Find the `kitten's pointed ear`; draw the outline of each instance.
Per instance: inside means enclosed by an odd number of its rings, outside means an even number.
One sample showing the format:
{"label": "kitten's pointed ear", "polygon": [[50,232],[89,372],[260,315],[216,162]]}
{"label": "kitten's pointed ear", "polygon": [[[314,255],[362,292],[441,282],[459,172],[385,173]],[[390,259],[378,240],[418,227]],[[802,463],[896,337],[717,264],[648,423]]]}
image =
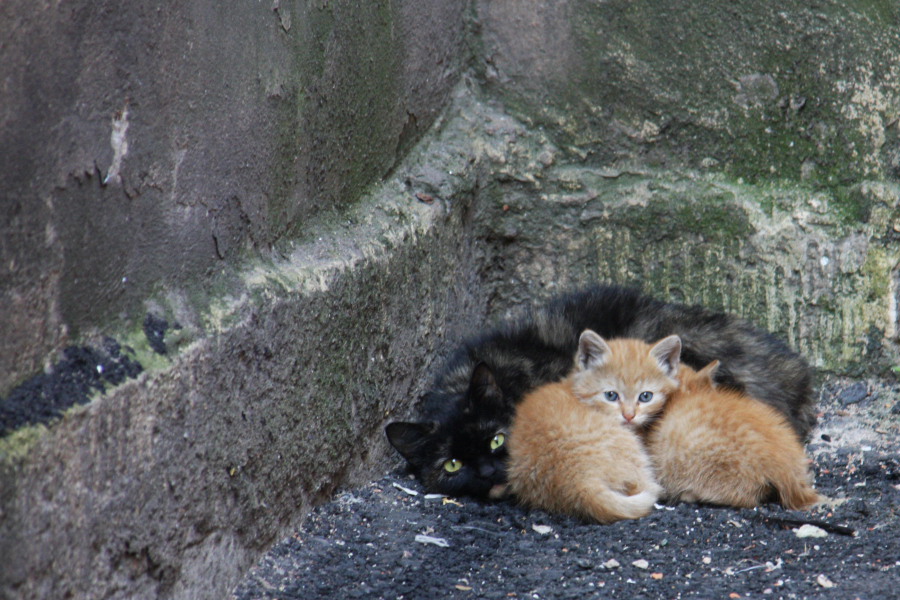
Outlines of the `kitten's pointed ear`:
{"label": "kitten's pointed ear", "polygon": [[720,360],[714,360],[698,371],[698,376],[703,378],[708,379],[710,384],[714,384],[713,378],[718,369],[720,365]]}
{"label": "kitten's pointed ear", "polygon": [[503,394],[491,369],[484,363],[482,362],[477,364],[473,370],[468,392],[466,396],[470,401],[475,401],[482,402],[486,400],[497,400],[502,399]]}
{"label": "kitten's pointed ear", "polygon": [[590,329],[586,329],[581,335],[579,339],[578,350],[576,356],[576,369],[583,370],[601,366],[607,362],[611,351],[609,346],[602,337]]}
{"label": "kitten's pointed ear", "polygon": [[420,448],[431,435],[433,435],[436,429],[436,423],[391,422],[385,428],[385,432],[390,443],[402,456],[410,462],[414,462],[418,456]]}
{"label": "kitten's pointed ear", "polygon": [[682,343],[680,337],[676,335],[671,335],[657,342],[650,350],[650,355],[657,360],[660,366],[667,375],[674,377],[677,375],[680,363],[680,356],[682,347]]}

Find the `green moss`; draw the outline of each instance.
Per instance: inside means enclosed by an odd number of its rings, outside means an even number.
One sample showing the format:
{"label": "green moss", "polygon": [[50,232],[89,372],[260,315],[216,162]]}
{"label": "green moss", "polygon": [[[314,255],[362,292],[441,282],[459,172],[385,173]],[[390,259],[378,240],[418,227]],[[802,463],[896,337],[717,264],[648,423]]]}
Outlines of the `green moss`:
{"label": "green moss", "polygon": [[842,16],[845,9],[849,9],[878,25],[890,27],[895,27],[900,19],[900,5],[894,0],[845,0],[839,4],[825,4],[820,8],[831,16]]}
{"label": "green moss", "polygon": [[43,425],[38,424],[20,428],[8,435],[0,438],[0,464],[7,465],[15,464],[25,458],[31,450],[47,432],[47,428]]}
{"label": "green moss", "polygon": [[889,250],[883,247],[873,246],[869,250],[861,270],[865,277],[868,300],[878,302],[891,294],[891,284],[892,270],[900,256],[900,249]]}
{"label": "green moss", "polygon": [[858,186],[842,187],[833,190],[833,201],[830,206],[830,214],[836,217],[840,222],[848,224],[856,224],[868,222],[875,199],[871,195],[867,194]]}
{"label": "green moss", "polygon": [[645,205],[622,206],[611,210],[610,222],[625,226],[634,231],[641,232],[653,241],[681,239],[687,236],[700,236],[709,241],[726,242],[744,238],[753,233],[754,229],[745,212],[727,195],[714,195],[695,198],[677,193],[671,194],[666,193],[652,199]]}
{"label": "green moss", "polygon": [[797,66],[802,62],[810,63],[810,59],[798,51],[795,56],[787,53],[770,52],[758,68],[777,84],[778,95],[765,103],[731,111],[726,126],[733,139],[731,144],[723,148],[724,166],[732,176],[744,178],[748,183],[757,183],[771,179],[806,180],[809,184],[833,188],[848,184],[866,176],[869,165],[859,157],[872,155],[871,142],[858,130],[858,125],[841,114],[843,98],[837,97],[832,82],[821,77],[812,64]]}

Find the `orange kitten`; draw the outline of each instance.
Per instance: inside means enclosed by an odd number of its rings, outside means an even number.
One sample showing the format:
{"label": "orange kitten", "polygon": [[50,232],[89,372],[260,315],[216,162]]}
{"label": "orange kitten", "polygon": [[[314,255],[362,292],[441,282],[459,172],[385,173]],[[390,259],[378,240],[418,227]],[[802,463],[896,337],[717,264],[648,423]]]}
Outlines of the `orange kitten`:
{"label": "orange kitten", "polygon": [[636,432],[626,426],[620,412],[612,407],[593,407],[594,388],[591,384],[592,372],[601,356],[600,336],[587,330],[580,338],[575,370],[567,379],[540,387],[526,396],[517,408],[509,436],[508,482],[510,490],[525,504],[555,512],[570,514],[603,523],[639,518],[650,513],[662,490],[654,479],[649,459]]}
{"label": "orange kitten", "polygon": [[699,372],[682,365],[680,371],[681,388],[667,402],[662,416],[651,428],[646,438],[647,447],[657,471],[657,478],[665,489],[667,498],[753,508],[774,495],[788,509],[805,509],[822,500],[811,485],[808,464],[801,442],[782,414],[763,402],[733,390],[716,388],[711,380],[719,361],[715,361]]}
{"label": "orange kitten", "polygon": [[600,345],[609,356],[591,371],[589,383],[596,391],[590,401],[597,405],[617,404],[623,421],[641,428],[659,482],[670,500],[697,501],[741,507],[754,507],[767,500],[774,490],[784,507],[794,509],[807,508],[821,499],[811,486],[803,447],[795,432],[781,413],[761,401],[734,390],[716,388],[711,380],[719,361],[712,362],[698,373],[680,362],[681,341],[677,336],[671,336],[651,346],[639,340],[615,339]]}

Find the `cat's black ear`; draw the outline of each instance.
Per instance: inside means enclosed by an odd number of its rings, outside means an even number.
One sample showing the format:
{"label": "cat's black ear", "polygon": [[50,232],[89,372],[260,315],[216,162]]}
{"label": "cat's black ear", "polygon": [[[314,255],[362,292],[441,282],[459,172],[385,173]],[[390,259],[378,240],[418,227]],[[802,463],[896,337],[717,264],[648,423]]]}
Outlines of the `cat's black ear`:
{"label": "cat's black ear", "polygon": [[485,401],[497,401],[502,400],[503,394],[492,371],[485,363],[481,362],[474,367],[467,394],[466,395],[470,402],[474,401],[481,403]]}
{"label": "cat's black ear", "polygon": [[671,335],[657,342],[650,350],[650,355],[657,360],[660,366],[667,375],[674,377],[677,375],[680,363],[680,356],[682,347],[682,343],[680,337],[676,335]]}
{"label": "cat's black ear", "polygon": [[410,462],[415,462],[415,459],[419,457],[421,447],[436,430],[436,423],[391,422],[385,428],[385,432],[390,443],[400,454]]}
{"label": "cat's black ear", "polygon": [[576,369],[583,370],[601,366],[607,362],[611,351],[608,345],[602,337],[590,329],[586,329],[581,335],[579,339],[578,350],[576,356]]}

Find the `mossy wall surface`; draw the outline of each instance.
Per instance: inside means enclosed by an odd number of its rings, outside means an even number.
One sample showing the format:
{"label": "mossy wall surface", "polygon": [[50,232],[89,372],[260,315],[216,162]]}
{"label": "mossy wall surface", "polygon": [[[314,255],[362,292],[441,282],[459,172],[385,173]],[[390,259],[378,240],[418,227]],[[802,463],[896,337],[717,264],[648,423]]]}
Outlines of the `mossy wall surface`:
{"label": "mossy wall surface", "polygon": [[900,188],[881,184],[864,185],[861,191],[875,201],[869,218],[849,226],[831,208],[833,197],[801,188],[747,186],[717,175],[670,171],[623,174],[611,180],[600,179],[592,169],[577,167],[544,173],[542,191],[524,190],[522,185],[498,185],[488,219],[487,238],[504,245],[505,265],[502,280],[497,282],[497,297],[510,297],[518,289],[527,289],[542,296],[595,279],[630,284],[670,300],[719,308],[733,312],[780,336],[822,370],[857,375],[885,375],[897,361],[896,265],[900,264],[900,246],[895,228],[900,207]]}
{"label": "mossy wall surface", "polygon": [[483,243],[482,279],[490,294],[489,313],[495,319],[509,316],[522,306],[590,282],[609,281],[635,286],[666,300],[709,306],[733,312],[782,338],[824,372],[891,376],[891,368],[900,362],[900,285],[900,186],[888,180],[862,182],[838,191],[783,180],[752,184],[715,169],[655,168],[647,166],[597,167],[572,158],[554,143],[552,132],[530,127],[504,111],[497,103],[466,96],[457,100],[457,109],[465,118],[444,129],[443,136],[470,140],[472,154],[490,176],[479,181],[475,231]]}
{"label": "mossy wall surface", "polygon": [[529,133],[516,136],[517,172],[493,186],[486,235],[507,253],[495,297],[523,301],[522,286],[541,292],[596,278],[633,283],[661,296],[730,309],[781,335],[825,370],[885,372],[896,359],[900,216],[898,212],[898,108],[900,104],[900,5],[886,1],[753,3],[624,1],[592,2],[573,0],[554,3],[502,1],[475,2],[472,15],[479,53],[476,69],[488,95],[498,99]]}
{"label": "mossy wall surface", "polygon": [[802,179],[829,186],[849,185],[862,178],[896,176],[898,164],[897,124],[900,89],[900,5],[883,0],[805,2],[796,0],[779,3],[661,2],[650,0],[613,0],[606,2],[566,0],[546,6],[536,0],[499,0],[477,4],[482,56],[480,66],[489,91],[503,99],[516,115],[547,130],[562,149],[599,165],[636,159],[657,166],[714,164],[731,175],[753,183],[774,178]]}

